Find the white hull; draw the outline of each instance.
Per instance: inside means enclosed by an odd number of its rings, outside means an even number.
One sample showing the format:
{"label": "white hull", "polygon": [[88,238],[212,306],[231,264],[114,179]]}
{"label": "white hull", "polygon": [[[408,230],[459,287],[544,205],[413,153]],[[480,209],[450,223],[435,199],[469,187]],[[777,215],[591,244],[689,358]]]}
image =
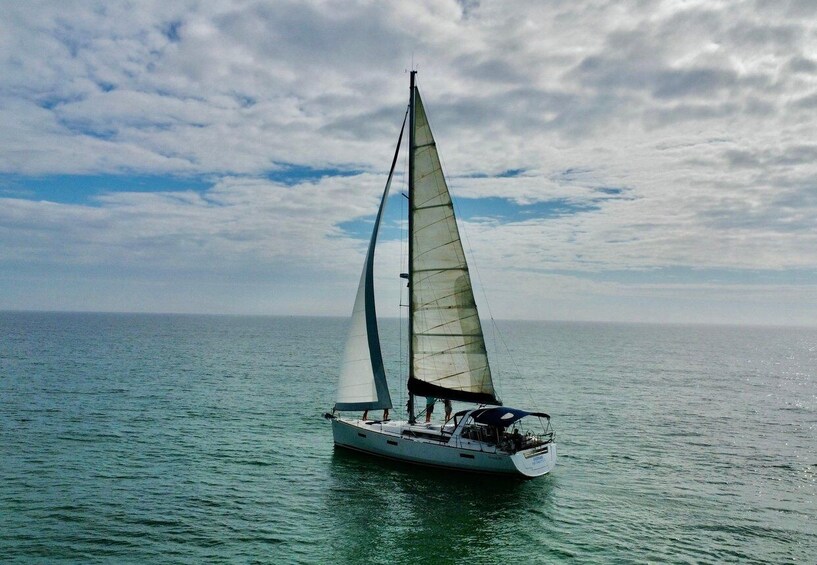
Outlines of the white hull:
{"label": "white hull", "polygon": [[439,425],[413,424],[403,421],[374,422],[336,417],[331,419],[335,446],[341,447],[401,461],[430,466],[474,472],[533,478],[548,474],[556,463],[556,446],[552,441],[513,453],[505,451],[492,444],[463,437],[449,425],[443,434]]}

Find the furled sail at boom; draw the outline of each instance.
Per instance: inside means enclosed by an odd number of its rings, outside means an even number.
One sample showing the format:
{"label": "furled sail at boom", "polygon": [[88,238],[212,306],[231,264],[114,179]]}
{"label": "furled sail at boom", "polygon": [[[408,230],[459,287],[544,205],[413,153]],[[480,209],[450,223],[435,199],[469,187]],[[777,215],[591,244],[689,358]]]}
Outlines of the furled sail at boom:
{"label": "furled sail at boom", "polygon": [[412,314],[412,364],[408,388],[412,394],[491,404],[501,404],[493,385],[483,334],[451,199],[441,167],[435,143],[419,93],[415,87],[414,94],[414,128],[411,133],[413,160],[410,213],[412,217],[410,285]]}
{"label": "furled sail at boom", "polygon": [[374,259],[377,237],[383,213],[388,197],[395,166],[405,126],[406,118],[404,119],[393,161],[376,218],[357,292],[339,380],[335,410],[371,410],[392,408],[381,352],[375,305],[374,282]]}

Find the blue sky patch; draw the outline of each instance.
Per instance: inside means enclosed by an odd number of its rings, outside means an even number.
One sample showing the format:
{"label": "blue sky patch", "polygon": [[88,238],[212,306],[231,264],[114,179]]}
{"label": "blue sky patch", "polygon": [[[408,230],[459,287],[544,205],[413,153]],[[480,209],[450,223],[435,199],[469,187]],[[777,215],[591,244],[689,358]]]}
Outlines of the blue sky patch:
{"label": "blue sky patch", "polygon": [[340,176],[345,177],[363,174],[364,170],[350,169],[324,168],[314,168],[306,166],[296,165],[285,165],[281,169],[267,172],[264,176],[268,180],[290,186],[305,182],[314,182],[328,176],[335,177]]}
{"label": "blue sky patch", "polygon": [[598,209],[597,205],[590,203],[578,203],[562,198],[554,199],[527,204],[520,204],[510,199],[498,197],[488,197],[490,198],[469,199],[461,198],[455,201],[455,212],[458,218],[464,220],[487,218],[506,223],[525,221],[533,219],[543,219],[560,217]]}
{"label": "blue sky patch", "polygon": [[[51,175],[35,176],[8,173],[0,175],[0,198],[14,198],[70,204],[96,205],[95,197],[105,193],[128,192],[177,192],[190,191],[203,192],[213,187],[215,179],[212,175],[159,175],[141,174]],[[354,176],[364,172],[359,170],[343,170],[331,168],[313,168],[302,166],[286,166],[278,170],[269,172],[263,176],[270,181],[290,186],[305,182],[314,182],[328,176]]]}
{"label": "blue sky patch", "polygon": [[[529,220],[555,218],[599,209],[596,203],[578,203],[563,199],[556,199],[528,204],[519,204],[510,199],[495,197],[473,199],[461,198],[455,201],[455,213],[458,219],[467,221],[471,220],[488,219],[505,223],[521,222]],[[399,198],[405,201],[405,197],[401,195],[390,195],[379,237],[380,240],[397,239],[402,237],[400,223],[401,219]],[[376,213],[369,216],[338,224],[338,227],[351,237],[362,239],[369,239]],[[405,204],[402,209],[404,215],[406,211]]]}
{"label": "blue sky patch", "polygon": [[[378,241],[395,240],[401,239],[404,234],[404,219],[407,212],[407,198],[400,193],[390,193],[384,213],[379,232]],[[341,223],[337,225],[344,233],[353,238],[366,240],[370,239],[376,215],[376,211],[370,215]]]}
{"label": "blue sky patch", "polygon": [[467,175],[462,175],[461,178],[512,178],[520,176],[526,172],[526,169],[509,169],[495,175],[489,175],[485,173],[475,173]]}
{"label": "blue sky patch", "polygon": [[209,177],[199,176],[135,175],[62,175],[28,176],[12,174],[0,174],[0,197],[38,200],[69,204],[95,205],[94,198],[101,194],[117,192],[171,192],[192,191],[202,192],[212,187],[212,182]]}
{"label": "blue sky patch", "polygon": [[[374,222],[374,216],[368,218],[339,223],[338,227],[345,233],[355,239],[369,240],[371,236]],[[401,239],[404,235],[404,229],[398,221],[385,217],[381,224],[378,236],[378,241],[389,241]]]}
{"label": "blue sky patch", "polygon": [[575,182],[586,177],[594,171],[590,168],[578,167],[571,167],[558,172],[552,177],[555,179],[570,182]]}
{"label": "blue sky patch", "polygon": [[165,36],[170,42],[175,43],[179,42],[181,38],[180,33],[180,29],[182,26],[182,22],[179,20],[175,20],[170,22],[166,25],[162,31]]}

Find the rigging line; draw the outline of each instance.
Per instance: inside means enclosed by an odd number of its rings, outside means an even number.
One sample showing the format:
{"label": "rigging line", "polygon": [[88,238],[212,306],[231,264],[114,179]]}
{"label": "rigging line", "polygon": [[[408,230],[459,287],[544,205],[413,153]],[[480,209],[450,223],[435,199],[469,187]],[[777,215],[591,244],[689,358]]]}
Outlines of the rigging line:
{"label": "rigging line", "polygon": [[528,398],[532,398],[532,394],[531,391],[525,383],[527,381],[522,376],[521,372],[514,356],[511,354],[510,349],[505,340],[503,332],[501,332],[496,324],[495,320],[492,319],[493,326],[503,345],[516,373],[517,379]]}
{"label": "rigging line", "polygon": [[[402,296],[402,289],[403,285],[402,280],[399,276],[397,280],[398,288],[398,324],[399,328],[398,333],[398,341],[397,348],[399,372],[399,379],[401,386],[401,392],[398,398],[398,406],[402,406],[403,400],[402,396],[403,366],[403,354],[402,350],[403,338],[403,319]],[[403,210],[404,209],[403,198],[401,198],[401,207],[400,224],[401,228],[400,243],[400,271],[402,271],[402,265],[404,249],[402,224]]]}
{"label": "rigging line", "polygon": [[[504,334],[499,327],[495,319],[488,300],[484,285],[482,282],[481,275],[476,261],[472,261],[473,269],[477,277],[484,300],[489,313],[492,329],[492,335],[494,338],[494,346],[498,349],[496,342],[496,337],[498,336],[507,356],[510,360],[513,367],[514,373],[528,398],[532,398],[532,393],[522,377],[522,374],[518,364],[508,345]],[[469,237],[464,225],[463,228],[463,234],[467,244],[469,253],[474,260],[474,255]],[[497,382],[495,386],[498,394],[501,377],[500,371],[496,371]],[[456,207],[456,203],[452,198],[452,203]]]}

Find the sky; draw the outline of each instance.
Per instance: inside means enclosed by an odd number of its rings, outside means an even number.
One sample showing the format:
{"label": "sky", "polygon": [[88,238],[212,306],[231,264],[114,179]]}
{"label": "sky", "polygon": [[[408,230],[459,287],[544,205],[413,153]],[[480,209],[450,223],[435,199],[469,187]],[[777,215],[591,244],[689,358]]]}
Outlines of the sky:
{"label": "sky", "polygon": [[[817,2],[809,1],[512,1],[314,2],[198,1],[82,2],[61,1],[4,2],[0,40],[0,309],[347,316],[351,311],[368,238],[407,103],[410,68],[418,69],[418,82],[457,209],[482,316],[503,319],[798,325],[817,325]],[[377,257],[378,308],[383,316],[398,316],[405,252],[404,202],[406,161],[402,156]]]}

